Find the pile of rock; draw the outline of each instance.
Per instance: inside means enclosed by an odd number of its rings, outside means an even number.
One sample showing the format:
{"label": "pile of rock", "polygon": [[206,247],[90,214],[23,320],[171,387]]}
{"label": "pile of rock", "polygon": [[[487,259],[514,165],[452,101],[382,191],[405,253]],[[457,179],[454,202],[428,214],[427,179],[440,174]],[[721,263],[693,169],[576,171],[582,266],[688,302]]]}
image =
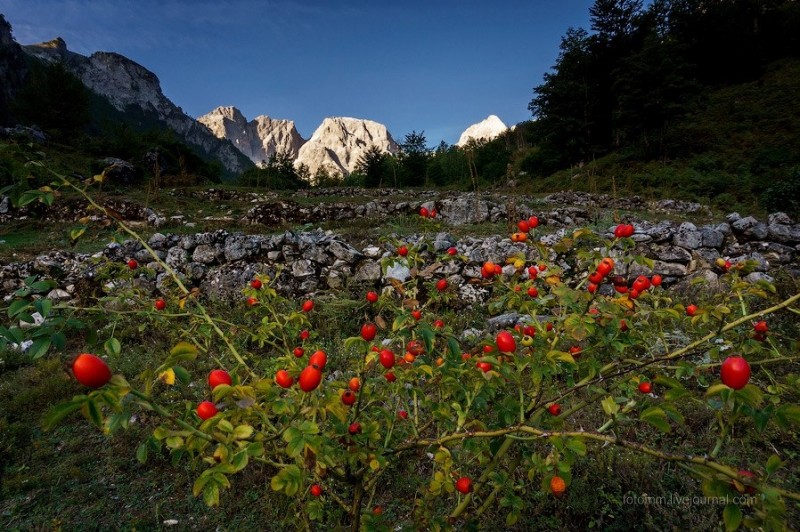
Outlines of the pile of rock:
{"label": "pile of rock", "polygon": [[[275,285],[283,294],[298,297],[321,290],[355,287],[373,288],[389,284],[391,278],[405,281],[411,274],[411,265],[398,256],[392,244],[368,245],[358,250],[331,231],[287,232],[275,235],[248,235],[220,230],[215,232],[181,235],[156,233],[148,242],[157,255],[180,274],[188,285],[197,287],[210,297],[231,300],[240,296],[242,287],[258,272],[278,277]],[[636,252],[653,259],[653,270],[636,264],[629,272],[616,271],[623,275],[658,273],[664,276],[664,285],[684,286],[700,275],[713,287],[718,281],[713,262],[720,256],[735,262],[748,260],[758,263],[748,280],[770,279],[770,272],[779,268],[800,278],[800,225],[783,213],[775,213],[765,222],[731,213],[723,223],[697,226],[689,222],[637,223],[633,239],[638,243]],[[471,280],[480,279],[480,267],[486,259],[503,263],[508,256],[522,254],[529,261],[540,261],[536,248],[501,237],[455,239],[452,235],[442,232],[424,239],[419,234],[404,238],[408,245],[417,246],[427,263],[439,262],[439,266],[425,275],[449,278],[452,285],[458,286],[463,301],[483,299],[488,293]],[[91,256],[59,251],[40,256],[31,261],[0,267],[0,293],[8,295],[21,286],[25,276],[34,275],[55,279],[69,297],[78,296],[75,289],[95,277],[100,258],[123,263],[132,257],[156,271],[155,277],[140,274],[137,285],[154,293],[165,286],[167,275],[138,242],[128,241],[123,244],[110,244],[100,253]],[[544,245],[551,245],[569,232],[563,228],[539,239]],[[452,259],[445,252],[453,245],[464,259]],[[444,202],[437,202],[444,216],[451,206]],[[559,263],[571,275],[582,276],[583,272],[571,272],[566,262]],[[551,251],[548,260],[560,261],[555,252]],[[611,228],[602,236],[612,237]],[[506,266],[507,274],[514,270]]]}
{"label": "pile of rock", "polygon": [[[36,202],[20,208],[14,207],[8,196],[1,196],[0,201],[0,224],[32,218],[53,223],[62,223],[77,222],[84,218],[95,221],[107,218],[85,200],[81,199],[72,199],[60,200],[49,206],[42,203]],[[145,224],[158,227],[164,224],[166,217],[152,209],[126,199],[110,199],[99,202],[113,218],[134,224]]]}

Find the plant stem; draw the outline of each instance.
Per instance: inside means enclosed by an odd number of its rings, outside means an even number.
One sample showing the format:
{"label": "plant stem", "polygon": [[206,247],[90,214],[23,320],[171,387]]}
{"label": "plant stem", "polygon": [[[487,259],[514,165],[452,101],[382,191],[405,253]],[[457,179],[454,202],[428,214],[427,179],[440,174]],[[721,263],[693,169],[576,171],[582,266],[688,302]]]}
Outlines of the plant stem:
{"label": "plant stem", "polygon": [[[450,442],[463,440],[471,438],[492,438],[517,433],[526,433],[543,439],[548,438],[583,438],[614,445],[633,450],[666,461],[699,465],[708,468],[729,478],[739,480],[737,471],[726,465],[704,456],[685,455],[657,450],[638,443],[599,433],[580,430],[574,431],[546,431],[533,427],[524,425],[489,431],[482,431],[452,434],[435,440],[419,440],[402,445],[396,450],[405,450],[422,447],[438,447]],[[762,489],[774,491],[780,495],[789,499],[800,501],[800,493],[789,491],[771,485],[763,484]],[[450,517],[457,517],[455,510]]]}
{"label": "plant stem", "polygon": [[[78,187],[62,175],[50,170],[52,173],[61,178],[64,184],[81,194],[90,204],[101,212],[110,219],[114,220],[121,229],[141,244],[150,254],[153,258],[170,276],[182,292],[187,296],[191,293],[183,283],[175,270],[160,258],[144,239],[135,231],[129,227],[122,221],[110,215],[107,210],[82,189]],[[239,353],[228,337],[218,326],[201,303],[196,300],[194,302],[204,320],[210,325],[227,346],[233,356],[248,372],[254,378],[258,377],[250,368]]]}
{"label": "plant stem", "polygon": [[130,394],[138,398],[153,410],[164,418],[173,420],[178,425],[198,437],[207,441],[212,442],[213,438],[209,435],[197,429],[197,428],[181,419],[171,414],[162,407],[153,401],[152,398],[145,394],[136,390],[131,390]]}

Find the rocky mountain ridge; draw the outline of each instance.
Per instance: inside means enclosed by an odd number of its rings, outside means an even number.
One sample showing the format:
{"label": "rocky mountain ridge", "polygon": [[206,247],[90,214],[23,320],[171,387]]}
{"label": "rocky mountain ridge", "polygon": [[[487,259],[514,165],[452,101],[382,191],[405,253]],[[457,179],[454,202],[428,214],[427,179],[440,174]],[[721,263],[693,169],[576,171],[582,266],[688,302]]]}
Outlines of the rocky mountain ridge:
{"label": "rocky mountain ridge", "polygon": [[175,131],[184,142],[195,147],[208,157],[218,159],[229,173],[239,173],[249,166],[247,159],[229,142],[216,137],[205,127],[189,116],[163,94],[158,77],[152,72],[135,62],[119,54],[111,52],[96,52],[87,57],[69,50],[63,39],[57,38],[48,42],[23,46],[22,48],[27,55],[46,63],[60,62],[89,89],[104,99],[123,115],[131,114],[144,117],[150,122],[155,122]]}
{"label": "rocky mountain ridge", "polygon": [[[399,151],[399,146],[392,137],[385,125],[371,120],[347,117],[326,117],[309,139],[305,141],[297,131],[294,122],[290,120],[278,120],[262,115],[248,122],[240,110],[232,106],[221,106],[198,118],[217,138],[230,140],[241,152],[257,164],[267,160],[279,151],[284,151],[295,157],[295,167],[304,166],[312,179],[319,174],[326,174],[330,176],[344,176],[354,171],[360,157],[374,146],[383,152],[394,154]],[[491,115],[482,121],[472,125],[463,132],[457,145],[463,147],[471,140],[492,140],[509,129],[496,115]]]}
{"label": "rocky mountain ridge", "polygon": [[217,138],[230,140],[236,148],[256,164],[267,161],[279,152],[288,153],[292,158],[296,158],[301,147],[306,141],[299,134],[292,120],[275,119],[265,115],[261,115],[248,122],[239,109],[232,106],[220,106],[196,120],[207,127]]}
{"label": "rocky mountain ridge", "polygon": [[399,147],[383,124],[370,120],[346,117],[326,117],[310,138],[300,149],[295,164],[296,166],[305,165],[313,176],[323,172],[333,175],[345,175],[354,171],[360,157],[373,147],[392,154],[397,153]]}

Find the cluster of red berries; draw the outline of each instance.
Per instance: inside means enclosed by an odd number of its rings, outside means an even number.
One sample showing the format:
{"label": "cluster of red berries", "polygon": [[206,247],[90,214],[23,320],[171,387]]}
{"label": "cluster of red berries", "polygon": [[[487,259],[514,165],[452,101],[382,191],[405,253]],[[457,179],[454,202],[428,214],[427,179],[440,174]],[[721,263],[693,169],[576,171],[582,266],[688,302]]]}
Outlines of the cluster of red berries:
{"label": "cluster of red berries", "polygon": [[518,222],[517,226],[520,232],[527,233],[531,230],[536,228],[539,224],[539,219],[535,216],[531,216],[526,220],[522,220]]}
{"label": "cluster of red berries", "polygon": [[588,281],[587,289],[590,293],[594,294],[597,290],[599,286],[608,275],[613,271],[615,264],[614,260],[609,257],[605,257],[601,261],[594,272],[589,276]]}
{"label": "cluster of red berries", "polygon": [[429,211],[426,207],[421,207],[419,211],[419,215],[424,218],[429,218],[433,219],[437,216],[437,212],[435,208]]}
{"label": "cluster of red berries", "polygon": [[502,266],[491,261],[486,261],[481,269],[481,276],[485,279],[489,280],[498,275],[502,274]]}

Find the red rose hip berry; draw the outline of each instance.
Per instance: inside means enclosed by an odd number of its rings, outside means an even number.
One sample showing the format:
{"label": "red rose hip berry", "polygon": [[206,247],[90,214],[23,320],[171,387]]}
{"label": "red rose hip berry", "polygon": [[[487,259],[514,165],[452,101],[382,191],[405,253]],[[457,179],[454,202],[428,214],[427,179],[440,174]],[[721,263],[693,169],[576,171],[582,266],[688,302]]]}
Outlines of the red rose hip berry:
{"label": "red rose hip berry", "polygon": [[469,494],[472,490],[472,480],[468,477],[460,477],[456,482],[455,486],[457,491],[463,494]]}
{"label": "red rose hip berry", "polygon": [[721,379],[724,384],[735,390],[743,389],[749,381],[751,374],[751,369],[749,364],[742,356],[730,356],[721,364]]}
{"label": "red rose hip berry", "polygon": [[95,355],[87,353],[81,353],[75,360],[72,365],[73,374],[78,382],[83,385],[93,388],[99,388],[106,384],[111,378],[111,372],[107,364],[100,358]]}

